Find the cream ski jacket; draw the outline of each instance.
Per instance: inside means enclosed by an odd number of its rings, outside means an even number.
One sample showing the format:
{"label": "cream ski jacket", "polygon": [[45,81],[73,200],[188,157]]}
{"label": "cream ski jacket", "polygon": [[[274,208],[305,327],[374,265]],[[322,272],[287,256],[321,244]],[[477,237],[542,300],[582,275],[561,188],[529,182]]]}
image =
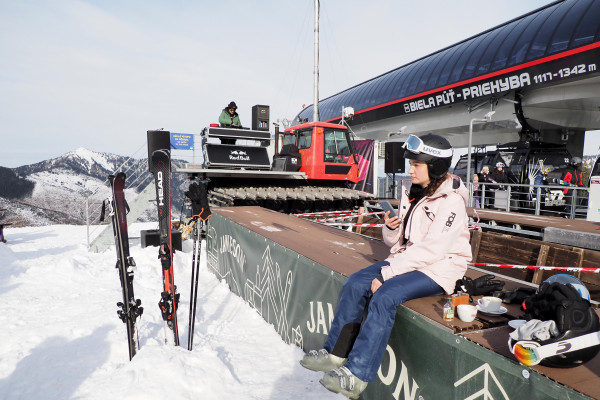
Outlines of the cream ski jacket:
{"label": "cream ski jacket", "polygon": [[[432,196],[422,198],[415,206],[409,218],[404,220],[410,205],[408,200],[409,185],[403,186],[398,214],[402,224],[394,231],[383,225],[383,241],[391,247],[390,254],[386,260],[391,264],[382,268],[382,275],[385,280],[410,271],[418,270],[431,278],[449,294],[454,291],[456,281],[462,278],[472,257],[466,207],[468,192],[460,178],[451,175]],[[405,235],[407,240],[404,245],[403,227],[406,223]]]}

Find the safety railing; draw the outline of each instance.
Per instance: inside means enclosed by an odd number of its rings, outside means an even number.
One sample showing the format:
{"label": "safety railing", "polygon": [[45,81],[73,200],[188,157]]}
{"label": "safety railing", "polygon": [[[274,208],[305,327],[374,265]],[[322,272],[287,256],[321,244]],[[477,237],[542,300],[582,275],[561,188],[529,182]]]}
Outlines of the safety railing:
{"label": "safety railing", "polygon": [[515,184],[480,183],[474,189],[471,182],[471,195],[469,201],[469,205],[476,208],[491,208],[506,211],[523,212],[538,215],[556,216],[570,218],[587,218],[587,203],[589,188],[585,187],[576,187],[560,185],[537,185]]}
{"label": "safety railing", "polygon": [[[479,208],[494,209],[511,212],[519,212],[537,215],[543,215],[585,219],[587,215],[589,188],[558,185],[499,184],[493,183],[481,182],[475,185],[476,191],[472,191],[475,184],[471,183],[470,196],[468,206]],[[406,176],[398,176],[394,180],[389,176],[379,178],[377,198],[398,198],[399,189],[402,185],[402,180],[407,180]]]}

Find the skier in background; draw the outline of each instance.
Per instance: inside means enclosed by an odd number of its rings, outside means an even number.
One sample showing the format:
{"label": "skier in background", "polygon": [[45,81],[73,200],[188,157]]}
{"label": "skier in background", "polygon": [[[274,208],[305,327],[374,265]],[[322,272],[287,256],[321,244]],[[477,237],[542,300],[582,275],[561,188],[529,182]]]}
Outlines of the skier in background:
{"label": "skier in background", "polygon": [[480,208],[481,206],[480,201],[481,197],[481,193],[478,174],[475,173],[473,176],[473,184],[472,188],[473,192],[474,207],[476,208]]}
{"label": "skier in background", "polygon": [[[562,181],[568,184],[579,187],[583,187],[582,160],[580,157],[572,157],[569,161],[569,163],[563,172]],[[571,216],[571,209],[574,202],[574,190],[570,188],[565,188],[563,192],[565,200],[565,217]]]}
{"label": "skier in background", "polygon": [[[579,157],[572,157],[569,164],[565,170],[564,177],[563,175],[562,180],[568,183],[579,187],[583,187],[582,163],[582,159]],[[563,193],[567,194],[567,189],[565,189]]]}
{"label": "skier in background", "polygon": [[490,174],[488,166],[483,166],[478,180],[481,186],[481,194],[484,199],[481,204],[481,207],[484,208],[491,204],[492,193],[492,186],[488,183],[495,183]]}
{"label": "skier in background", "polygon": [[[505,166],[503,162],[498,162],[495,169],[492,173],[491,176],[492,180],[499,184],[502,183],[507,183],[509,182],[508,177],[508,175],[504,169],[504,165]],[[501,185],[497,188],[504,190],[504,185]]]}

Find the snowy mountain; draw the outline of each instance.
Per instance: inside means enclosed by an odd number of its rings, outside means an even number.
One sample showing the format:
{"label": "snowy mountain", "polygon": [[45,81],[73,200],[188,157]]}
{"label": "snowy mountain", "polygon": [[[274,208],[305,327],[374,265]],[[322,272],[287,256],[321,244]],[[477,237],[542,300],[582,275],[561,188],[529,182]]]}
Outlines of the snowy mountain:
{"label": "snowy mountain", "polygon": [[[148,171],[147,159],[135,159],[114,154],[94,152],[83,148],[79,148],[59,157],[33,164],[10,169],[0,167],[0,209],[4,210],[0,220],[4,222],[10,222],[17,226],[37,226],[57,223],[64,224],[86,224],[86,208],[91,220],[96,220],[99,216],[102,201],[110,195],[108,176],[118,171],[124,171],[127,175],[127,187],[126,196],[129,202],[149,184],[153,184],[153,177]],[[173,210],[180,210],[186,178],[175,173],[172,180],[173,196]],[[174,162],[174,168],[180,163]]]}

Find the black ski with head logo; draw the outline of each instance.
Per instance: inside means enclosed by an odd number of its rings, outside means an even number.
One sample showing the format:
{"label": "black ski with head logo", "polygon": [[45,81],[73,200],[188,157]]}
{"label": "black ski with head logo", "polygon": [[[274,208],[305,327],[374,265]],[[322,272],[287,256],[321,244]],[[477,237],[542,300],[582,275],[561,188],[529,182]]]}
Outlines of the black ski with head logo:
{"label": "black ski with head logo", "polygon": [[179,340],[177,318],[178,295],[176,292],[176,287],[174,283],[173,264],[173,253],[171,227],[171,168],[170,149],[159,149],[152,152],[151,161],[151,171],[154,175],[155,180],[157,205],[159,226],[159,258],[161,263],[163,278],[163,290],[159,304],[162,316],[165,323],[165,342],[179,346]]}

